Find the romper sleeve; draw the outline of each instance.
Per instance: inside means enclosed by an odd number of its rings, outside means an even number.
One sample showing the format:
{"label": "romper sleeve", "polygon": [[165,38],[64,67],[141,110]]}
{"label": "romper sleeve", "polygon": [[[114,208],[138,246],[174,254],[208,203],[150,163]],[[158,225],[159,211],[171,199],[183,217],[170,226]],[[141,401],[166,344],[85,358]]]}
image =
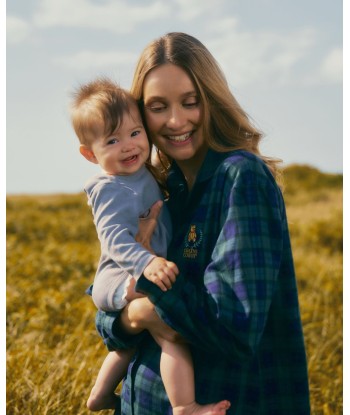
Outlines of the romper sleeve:
{"label": "romper sleeve", "polygon": [[224,186],[220,217],[221,230],[204,273],[202,285],[198,286],[190,279],[180,274],[172,289],[164,293],[150,284],[145,278],[141,277],[137,284],[136,289],[148,295],[161,318],[193,344],[208,351],[222,353],[232,359],[243,359],[252,358],[264,330],[269,310],[277,284],[283,248],[283,201],[278,187],[270,174],[259,164],[249,161],[247,166],[233,166],[227,172]]}
{"label": "romper sleeve", "polygon": [[115,262],[122,270],[137,279],[142,273],[144,269],[155,256],[145,249],[140,244],[135,241],[135,229],[137,229],[139,212],[132,200],[130,190],[124,188],[120,188],[112,183],[103,183],[95,186],[87,192],[89,200],[93,210],[94,220],[101,245],[102,256],[109,258]]}

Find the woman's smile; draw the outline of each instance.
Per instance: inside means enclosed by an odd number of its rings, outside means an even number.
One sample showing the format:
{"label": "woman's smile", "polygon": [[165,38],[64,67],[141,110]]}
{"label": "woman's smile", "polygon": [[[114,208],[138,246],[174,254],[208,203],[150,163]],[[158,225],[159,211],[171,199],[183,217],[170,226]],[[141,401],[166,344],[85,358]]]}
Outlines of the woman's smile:
{"label": "woman's smile", "polygon": [[174,141],[176,143],[184,143],[188,141],[191,139],[193,132],[192,130],[191,132],[179,135],[168,135],[167,137],[170,141]]}
{"label": "woman's smile", "polygon": [[150,71],[145,78],[143,86],[146,124],[147,123],[149,135],[154,144],[165,154],[176,161],[182,169],[190,164],[192,170],[198,170],[204,159],[207,149],[207,145],[204,139],[202,121],[202,108],[196,87],[189,76],[182,68],[172,64],[164,64]]}

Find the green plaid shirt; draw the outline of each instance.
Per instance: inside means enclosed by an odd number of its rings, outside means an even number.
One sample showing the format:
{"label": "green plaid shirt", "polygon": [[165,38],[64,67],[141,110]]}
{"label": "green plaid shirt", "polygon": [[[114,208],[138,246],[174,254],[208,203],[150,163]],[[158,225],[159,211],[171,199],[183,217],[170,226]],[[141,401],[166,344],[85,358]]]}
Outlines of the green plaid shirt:
{"label": "green plaid shirt", "polygon": [[[143,277],[137,282],[137,289],[149,296],[161,318],[188,340],[193,354],[196,386],[196,400],[202,404],[227,399],[233,404],[227,413],[237,415],[306,415],[310,413],[307,368],[292,255],[284,202],[280,191],[268,169],[260,159],[248,152],[217,153],[209,151],[192,191],[189,195],[183,176],[175,163],[169,177],[170,198],[168,204],[173,222],[173,239],[168,251],[168,258],[177,264],[181,272],[173,288],[165,293]],[[164,415],[172,413],[159,372],[160,349],[147,334],[142,340],[123,384],[122,415]],[[111,343],[119,345],[111,327],[114,318],[104,316],[102,327],[109,333]]]}

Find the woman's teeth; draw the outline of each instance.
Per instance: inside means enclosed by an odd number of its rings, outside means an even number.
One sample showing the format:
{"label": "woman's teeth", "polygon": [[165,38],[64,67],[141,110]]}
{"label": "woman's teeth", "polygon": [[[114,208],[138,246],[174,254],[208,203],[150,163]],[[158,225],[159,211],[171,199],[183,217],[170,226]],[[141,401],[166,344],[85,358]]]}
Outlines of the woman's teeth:
{"label": "woman's teeth", "polygon": [[168,136],[169,139],[176,142],[182,142],[187,140],[191,135],[191,133],[187,133],[182,135],[176,136]]}

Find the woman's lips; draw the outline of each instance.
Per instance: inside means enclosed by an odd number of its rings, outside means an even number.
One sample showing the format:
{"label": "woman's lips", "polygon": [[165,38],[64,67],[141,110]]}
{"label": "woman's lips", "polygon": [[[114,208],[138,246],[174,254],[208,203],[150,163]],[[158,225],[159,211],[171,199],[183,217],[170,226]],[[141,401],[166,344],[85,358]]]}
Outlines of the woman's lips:
{"label": "woman's lips", "polygon": [[166,136],[169,140],[177,143],[181,143],[187,141],[191,136],[193,132],[193,131],[180,135],[168,135]]}

